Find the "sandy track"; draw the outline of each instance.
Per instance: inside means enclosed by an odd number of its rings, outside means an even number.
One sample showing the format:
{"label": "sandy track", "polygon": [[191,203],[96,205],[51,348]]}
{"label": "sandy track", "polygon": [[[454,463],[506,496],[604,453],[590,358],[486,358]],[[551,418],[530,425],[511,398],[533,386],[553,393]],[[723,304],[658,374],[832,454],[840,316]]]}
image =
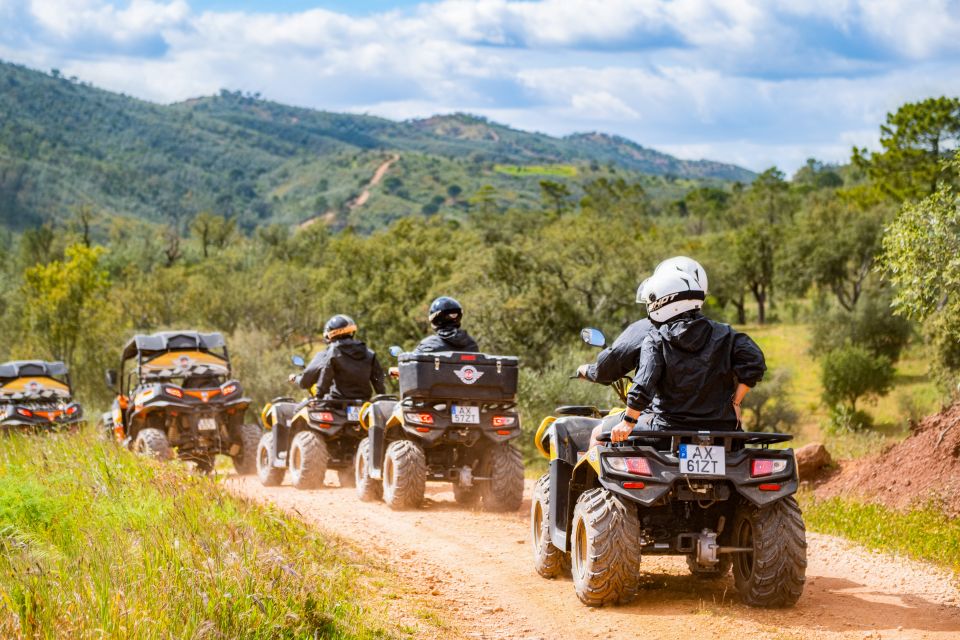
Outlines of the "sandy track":
{"label": "sandy track", "polygon": [[593,610],[579,604],[569,579],[546,581],[533,573],[528,538],[529,480],[523,510],[514,514],[493,514],[462,509],[455,504],[448,484],[428,485],[428,503],[422,511],[394,512],[381,503],[360,503],[351,489],[338,489],[332,473],[326,489],[304,492],[289,487],[263,488],[255,478],[228,478],[227,489],[257,501],[269,501],[324,530],[357,541],[366,541],[367,552],[384,560],[416,592],[435,603],[457,630],[449,634],[477,638],[598,638],[642,640],[701,638],[960,638],[960,593],[954,576],[921,563],[870,552],[831,536],[808,534],[809,564],[805,593],[795,608],[782,611],[757,610],[739,603],[730,577],[714,583],[698,581],[689,576],[683,559],[653,558],[643,560],[647,575],[640,598],[630,606]]}

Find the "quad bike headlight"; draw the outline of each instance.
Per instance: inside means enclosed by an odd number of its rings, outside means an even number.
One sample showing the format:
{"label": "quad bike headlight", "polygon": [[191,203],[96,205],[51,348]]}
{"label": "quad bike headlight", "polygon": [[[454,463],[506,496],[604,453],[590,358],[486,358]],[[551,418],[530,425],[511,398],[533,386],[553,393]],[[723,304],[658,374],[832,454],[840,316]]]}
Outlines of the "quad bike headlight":
{"label": "quad bike headlight", "polygon": [[622,473],[626,473],[639,476],[652,477],[652,472],[647,458],[641,457],[617,457],[609,456],[604,458],[608,466],[613,470]]}
{"label": "quad bike headlight", "polygon": [[787,466],[787,461],[783,459],[753,459],[751,462],[750,472],[752,477],[763,477],[783,472]]}

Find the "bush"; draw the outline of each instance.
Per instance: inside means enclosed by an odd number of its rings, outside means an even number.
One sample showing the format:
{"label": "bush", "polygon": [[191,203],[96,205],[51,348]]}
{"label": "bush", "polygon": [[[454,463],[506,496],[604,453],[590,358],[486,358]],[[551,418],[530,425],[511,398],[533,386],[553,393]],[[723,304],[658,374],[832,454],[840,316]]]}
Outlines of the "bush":
{"label": "bush", "polygon": [[822,384],[824,389],[823,398],[828,405],[833,406],[844,404],[855,413],[857,401],[863,397],[886,395],[892,385],[894,370],[891,360],[887,357],[875,355],[862,346],[847,345],[827,353],[822,360]]}
{"label": "bush", "polygon": [[875,355],[888,357],[891,362],[896,362],[911,336],[912,330],[910,322],[905,318],[893,315],[888,296],[875,292],[862,296],[853,312],[836,309],[817,314],[813,327],[811,353],[816,357],[850,344],[862,346]]}
{"label": "bush", "polygon": [[744,429],[751,431],[780,431],[790,433],[796,425],[798,414],[789,399],[792,373],[789,369],[779,369],[774,371],[768,371],[763,381],[747,394],[742,403],[744,411]]}

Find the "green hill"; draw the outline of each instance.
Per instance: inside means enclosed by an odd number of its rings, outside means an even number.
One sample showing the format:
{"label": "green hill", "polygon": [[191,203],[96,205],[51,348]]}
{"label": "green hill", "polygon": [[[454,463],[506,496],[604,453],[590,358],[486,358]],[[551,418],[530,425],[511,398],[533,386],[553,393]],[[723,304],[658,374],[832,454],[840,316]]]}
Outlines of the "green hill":
{"label": "green hill", "polygon": [[0,63],[0,224],[17,229],[64,217],[83,203],[113,215],[128,215],[163,223],[182,223],[203,210],[236,217],[246,229],[266,222],[299,223],[319,218],[336,225],[372,229],[399,217],[417,213],[461,214],[471,207],[470,198],[486,185],[491,206],[521,206],[539,201],[541,179],[568,183],[575,195],[583,181],[616,175],[641,182],[652,195],[681,192],[695,181],[750,181],[754,174],[739,167],[706,161],[685,161],[640,146],[623,138],[594,133],[559,138],[516,130],[477,117],[459,114],[402,122],[364,115],[332,113],[288,106],[233,92],[162,106],[19,66]]}

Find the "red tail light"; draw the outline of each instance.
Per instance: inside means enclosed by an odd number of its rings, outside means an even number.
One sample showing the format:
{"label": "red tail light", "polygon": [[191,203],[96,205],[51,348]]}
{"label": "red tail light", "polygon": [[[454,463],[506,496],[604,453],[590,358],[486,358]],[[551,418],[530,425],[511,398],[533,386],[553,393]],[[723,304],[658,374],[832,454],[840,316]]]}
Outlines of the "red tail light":
{"label": "red tail light", "polygon": [[779,473],[785,470],[787,465],[787,461],[782,459],[753,459],[751,462],[751,477],[762,477],[771,475],[775,473]]}
{"label": "red tail light", "polygon": [[417,426],[416,431],[420,433],[429,433],[431,428],[427,427],[418,427]]}
{"label": "red tail light", "polygon": [[643,482],[632,481],[622,482],[622,486],[626,489],[643,489],[645,486]]}
{"label": "red tail light", "polygon": [[477,357],[474,355],[463,354],[462,356],[461,354],[461,360],[464,361],[476,361]]}
{"label": "red tail light", "polygon": [[175,387],[165,387],[164,392],[169,395],[175,397],[179,399],[183,399],[183,392],[179,389]]}
{"label": "red tail light", "polygon": [[781,491],[781,484],[759,484],[759,490],[764,491]]}
{"label": "red tail light", "polygon": [[72,415],[76,413],[77,413],[78,409],[76,406],[71,406],[66,409],[66,414],[68,415]]}
{"label": "red tail light", "polygon": [[647,458],[641,457],[612,457],[606,457],[607,464],[614,470],[623,473],[628,473],[634,475],[650,477],[653,475]]}
{"label": "red tail light", "polygon": [[496,431],[496,435],[505,436],[510,435],[511,431],[508,429],[500,429]]}
{"label": "red tail light", "polygon": [[334,419],[332,412],[325,411],[315,414],[317,419],[322,422],[332,423]]}
{"label": "red tail light", "polygon": [[230,384],[226,386],[222,389],[222,390],[223,395],[228,395],[234,393],[237,389],[238,388],[236,384]]}
{"label": "red tail light", "polygon": [[17,413],[22,416],[25,417],[33,417],[33,412],[27,409],[17,407]]}
{"label": "red tail light", "polygon": [[423,424],[430,425],[434,424],[434,418],[432,414],[424,412],[417,413],[407,412],[405,415],[406,419],[411,422],[417,424]]}
{"label": "red tail light", "polygon": [[494,416],[492,419],[492,423],[494,427],[512,426],[516,422],[516,418],[512,416]]}

